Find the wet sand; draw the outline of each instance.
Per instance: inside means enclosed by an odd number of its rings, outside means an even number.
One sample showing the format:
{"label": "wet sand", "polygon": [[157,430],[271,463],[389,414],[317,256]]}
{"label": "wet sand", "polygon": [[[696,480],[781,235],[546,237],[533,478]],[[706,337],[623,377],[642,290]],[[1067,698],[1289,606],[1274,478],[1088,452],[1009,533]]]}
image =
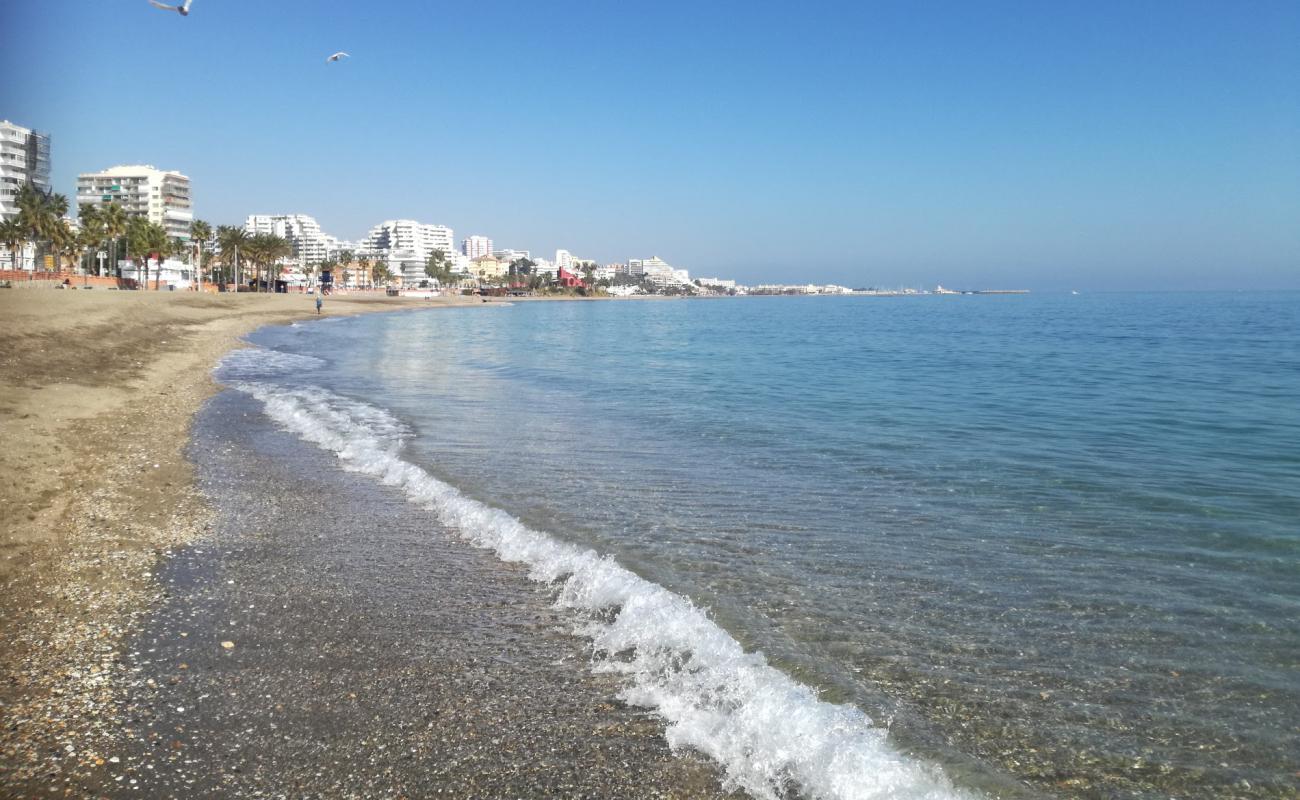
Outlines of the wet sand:
{"label": "wet sand", "polygon": [[[82,795],[98,783],[133,731],[123,713],[139,700],[129,692],[136,667],[127,655],[127,643],[167,594],[156,573],[167,555],[203,537],[213,522],[212,509],[195,488],[194,470],[184,454],[193,414],[218,389],[211,376],[212,365],[244,335],[261,325],[317,316],[308,295],[214,295],[21,288],[0,291],[0,505],[0,758],[0,796]],[[478,303],[476,298],[413,299],[339,295],[325,301],[326,315]],[[334,722],[323,716],[311,729],[314,735],[334,734]],[[348,643],[332,643],[329,647],[346,651]]]}
{"label": "wet sand", "polygon": [[168,595],[130,643],[121,713],[130,732],[115,753],[119,760],[86,772],[94,789],[114,796],[527,797],[717,797],[714,768],[691,755],[673,756],[654,717],[615,702],[616,685],[588,673],[586,646],[527,575],[452,536],[395,490],[339,469],[334,457],[275,428],[252,399],[234,392],[218,395],[199,417],[191,451],[202,491],[218,508],[211,531],[170,558],[159,578]]}

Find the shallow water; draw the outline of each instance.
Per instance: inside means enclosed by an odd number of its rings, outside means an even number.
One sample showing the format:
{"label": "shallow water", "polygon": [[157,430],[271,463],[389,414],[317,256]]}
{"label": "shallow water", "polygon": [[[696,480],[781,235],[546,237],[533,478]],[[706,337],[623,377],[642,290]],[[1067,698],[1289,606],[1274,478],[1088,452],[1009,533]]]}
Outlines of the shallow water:
{"label": "shallow water", "polygon": [[870,797],[864,776],[890,774],[881,785],[915,796],[1015,792],[1008,780],[1055,795],[1292,796],[1300,695],[1300,295],[1157,295],[753,299],[708,302],[531,304],[386,315],[263,330],[252,341],[275,353],[237,356],[223,376],[261,400],[278,423],[340,456],[340,465],[389,481],[470,540],[528,564],[541,579],[568,579],[561,601],[590,616],[599,668],[624,674],[630,699],[659,708],[676,743],[709,751],[751,792]]}

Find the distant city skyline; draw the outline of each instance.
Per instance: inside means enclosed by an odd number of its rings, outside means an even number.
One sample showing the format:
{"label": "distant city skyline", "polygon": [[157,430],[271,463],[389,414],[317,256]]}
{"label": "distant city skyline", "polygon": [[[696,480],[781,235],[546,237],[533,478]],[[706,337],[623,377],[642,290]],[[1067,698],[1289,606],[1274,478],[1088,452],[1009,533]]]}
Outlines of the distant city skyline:
{"label": "distant city skyline", "polygon": [[[378,7],[310,0],[198,2],[189,17],[156,13],[148,4],[47,1],[0,6],[0,27],[12,34],[0,54],[0,117],[52,136],[51,187],[75,200],[78,177],[122,164],[146,164],[190,176],[195,215],[214,224],[238,224],[255,214],[307,214],[340,239],[361,240],[382,220],[412,219],[491,238],[495,247],[547,253],[563,249],[604,264],[657,255],[675,266],[741,281],[1053,289],[1300,288],[1300,47],[1300,3],[1266,1],[1245,7],[1213,2],[1097,3],[1074,7],[1024,3],[834,3],[799,9],[775,3],[657,4],[637,8],[500,2],[453,8],[399,0]],[[341,48],[353,58],[326,66],[324,56]],[[50,47],[59,42],[114,43],[94,48]],[[481,42],[456,32],[493,31]]]}

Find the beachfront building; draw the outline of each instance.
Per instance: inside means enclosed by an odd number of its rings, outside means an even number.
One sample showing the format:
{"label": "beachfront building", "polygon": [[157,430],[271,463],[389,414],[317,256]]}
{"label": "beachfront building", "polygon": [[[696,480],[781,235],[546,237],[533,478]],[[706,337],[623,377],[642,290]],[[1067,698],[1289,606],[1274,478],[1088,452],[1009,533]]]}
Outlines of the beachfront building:
{"label": "beachfront building", "polygon": [[303,214],[281,214],[277,215],[250,215],[246,220],[245,231],[251,235],[273,235],[287,240],[293,248],[294,258],[300,267],[317,265],[329,258],[329,250],[330,238],[323,233],[318,223],[313,217]]}
{"label": "beachfront building", "polygon": [[655,274],[668,274],[674,271],[672,267],[657,256],[646,259],[628,259],[627,275],[637,277]]}
{"label": "beachfront building", "polygon": [[557,249],[554,262],[556,269],[572,270],[573,266],[573,256],[569,251],[562,249]]}
{"label": "beachfront building", "polygon": [[363,246],[358,243],[341,240],[323,232],[316,219],[305,214],[281,214],[277,215],[250,215],[246,220],[245,231],[251,235],[268,234],[286,239],[293,247],[295,261],[300,268],[317,265],[328,260],[340,260],[343,253],[347,251],[360,256]]}
{"label": "beachfront building", "polygon": [[463,239],[461,251],[464,255],[472,260],[484,256],[489,256],[493,255],[493,243],[491,238],[485,236],[473,235]]}
{"label": "beachfront building", "polygon": [[449,257],[455,252],[453,230],[447,226],[420,223],[413,220],[389,220],[373,227],[369,233],[364,250],[375,258],[388,262],[392,270],[394,253],[400,253],[404,259],[413,254],[423,262],[435,250],[440,250]]}
{"label": "beachfront building", "polygon": [[482,280],[495,280],[505,276],[508,272],[509,265],[490,255],[486,255],[472,259],[470,271],[472,275]]}
{"label": "beachfront building", "polygon": [[732,290],[736,289],[736,282],[730,279],[726,280],[715,277],[702,277],[695,280],[696,283],[702,286],[714,289],[723,290]]}
{"label": "beachfront building", "polygon": [[51,192],[50,175],[50,140],[48,135],[6,121],[0,121],[0,220],[8,220],[16,216],[18,210],[15,204],[16,195],[21,186],[29,183],[43,192]]}
{"label": "beachfront building", "polygon": [[399,248],[387,251],[384,257],[388,268],[393,276],[399,280],[401,286],[408,288],[414,288],[431,281],[425,270],[427,260],[427,256],[412,249]]}
{"label": "beachfront building", "polygon": [[[9,220],[17,215],[16,196],[20,187],[29,183],[39,190],[47,193],[51,191],[50,174],[50,141],[48,135],[6,121],[0,122],[0,220]],[[30,270],[34,268],[36,255],[34,244],[29,242],[20,247],[16,261],[13,252],[8,247],[0,248],[0,259],[6,268]]]}
{"label": "beachfront building", "polygon": [[526,250],[508,249],[494,250],[491,254],[499,260],[509,264],[521,258],[532,260],[530,256],[530,251]]}
{"label": "beachfront building", "polygon": [[557,268],[555,264],[543,258],[533,259],[535,265],[533,269],[534,274],[549,279],[554,279],[556,276]]}
{"label": "beachfront building", "polygon": [[129,216],[143,217],[163,227],[169,238],[189,239],[189,231],[193,216],[190,178],[178,172],[161,170],[149,165],[121,165],[96,173],[84,173],[78,176],[77,201],[79,208],[114,203],[122,206]]}

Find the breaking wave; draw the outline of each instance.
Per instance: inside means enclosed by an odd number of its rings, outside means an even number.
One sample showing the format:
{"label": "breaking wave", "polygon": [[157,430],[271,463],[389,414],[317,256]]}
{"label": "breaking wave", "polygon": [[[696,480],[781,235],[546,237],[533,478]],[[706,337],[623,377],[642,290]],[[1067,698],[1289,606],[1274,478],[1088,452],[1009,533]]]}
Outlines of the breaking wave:
{"label": "breaking wave", "polygon": [[625,677],[621,700],[654,710],[666,720],[669,745],[699,750],[722,765],[726,790],[740,789],[765,800],[801,796],[812,798],[967,798],[975,795],[956,789],[937,767],[902,754],[886,741],[886,732],[855,707],[822,702],[813,691],[768,664],[761,653],[750,653],[689,600],[631,572],[609,557],[559,540],[527,526],[509,514],[468,497],[399,456],[410,429],[386,411],[318,388],[290,388],[262,383],[231,381],[230,386],[259,400],[272,419],[301,438],[335,454],[346,470],[367,474],[398,488],[469,542],[494,551],[502,560],[528,565],[531,579],[558,587],[557,605],[580,613],[579,631],[594,643],[593,669]]}

